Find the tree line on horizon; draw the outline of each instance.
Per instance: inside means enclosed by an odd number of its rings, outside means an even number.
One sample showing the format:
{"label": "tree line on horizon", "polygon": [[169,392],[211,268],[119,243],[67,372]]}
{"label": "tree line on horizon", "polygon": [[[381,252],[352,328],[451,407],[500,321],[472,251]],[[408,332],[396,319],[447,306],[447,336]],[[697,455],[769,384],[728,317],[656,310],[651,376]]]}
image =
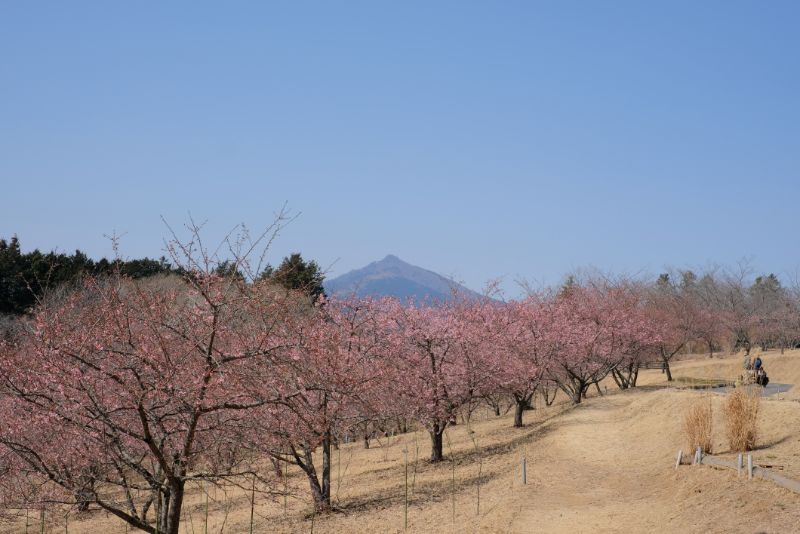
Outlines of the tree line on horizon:
{"label": "tree line on horizon", "polygon": [[[19,238],[15,235],[8,240],[0,237],[0,314],[16,316],[29,312],[46,291],[77,283],[85,277],[101,277],[117,273],[132,279],[139,279],[159,275],[181,275],[184,269],[175,266],[163,256],[157,259],[147,257],[135,259],[110,259],[105,258],[95,261],[79,249],[71,254],[53,251],[44,253],[37,249],[27,252],[22,252]],[[314,300],[323,294],[324,274],[315,260],[306,261],[300,253],[293,253],[284,258],[276,269],[267,264],[258,275],[259,279],[270,279],[289,289],[304,289]],[[243,273],[237,271],[232,262],[223,260],[215,268],[218,273],[244,277]]]}

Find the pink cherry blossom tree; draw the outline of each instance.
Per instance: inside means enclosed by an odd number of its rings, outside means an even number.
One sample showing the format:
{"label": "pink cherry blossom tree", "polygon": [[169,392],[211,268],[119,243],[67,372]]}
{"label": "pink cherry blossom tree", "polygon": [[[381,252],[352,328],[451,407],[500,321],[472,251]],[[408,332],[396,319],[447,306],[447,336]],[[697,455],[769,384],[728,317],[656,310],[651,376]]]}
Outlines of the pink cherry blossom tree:
{"label": "pink cherry blossom tree", "polygon": [[636,386],[640,367],[643,363],[651,361],[656,357],[661,339],[661,330],[659,326],[647,312],[646,301],[647,288],[643,284],[627,283],[622,283],[609,294],[609,303],[621,313],[621,317],[615,326],[617,360],[611,370],[611,374],[615,382],[620,389],[627,389]]}
{"label": "pink cherry blossom tree", "polygon": [[392,335],[397,356],[392,381],[395,401],[405,407],[408,416],[417,419],[428,431],[431,437],[431,462],[443,461],[443,437],[445,429],[455,417],[458,409],[470,399],[474,393],[469,377],[462,342],[469,335],[462,318],[453,311],[457,308],[451,303],[443,303],[436,305],[405,306],[395,301],[392,311],[393,326]]}
{"label": "pink cherry blossom tree", "polygon": [[547,367],[554,356],[554,331],[551,322],[553,316],[549,313],[547,297],[531,296],[524,301],[509,303],[506,307],[506,312],[509,316],[507,332],[503,346],[503,364],[500,374],[502,378],[501,389],[512,397],[515,409],[514,427],[523,427],[523,412],[530,406],[536,393],[545,379]]}
{"label": "pink cherry blossom tree", "polygon": [[[263,284],[248,284],[243,277],[213,274],[218,263],[195,238],[186,244],[173,243],[173,250],[191,259],[180,264],[186,276],[136,281],[117,275],[107,279],[87,279],[80,290],[44,301],[19,333],[0,347],[0,452],[13,460],[8,476],[24,484],[36,483],[55,500],[72,505],[99,507],[146,533],[178,534],[186,484],[192,481],[216,481],[255,472],[247,446],[250,416],[255,412],[295,394],[274,381],[271,370],[275,355],[287,346],[287,318],[294,302],[283,293]],[[247,268],[237,255],[234,271]]]}
{"label": "pink cherry blossom tree", "polygon": [[[321,301],[298,321],[292,334],[293,343],[280,362],[275,362],[274,370],[285,390],[294,392],[289,396],[284,396],[277,409],[270,410],[268,416],[261,420],[268,445],[267,452],[278,460],[297,465],[307,476],[317,512],[326,512],[331,510],[331,447],[337,439],[354,431],[357,426],[377,415],[387,417],[385,391],[387,356],[391,354],[386,335],[388,328],[384,301],[348,299],[343,301]],[[322,472],[318,473],[314,463],[315,452],[319,449],[322,459]]]}
{"label": "pink cherry blossom tree", "polygon": [[714,322],[717,317],[708,313],[708,308],[704,307],[700,301],[673,284],[662,276],[647,296],[647,315],[659,330],[658,355],[669,382],[673,380],[670,363],[675,356],[685,349],[691,341],[705,337],[709,340],[714,334]]}
{"label": "pink cherry blossom tree", "polygon": [[558,355],[549,368],[550,378],[557,382],[560,388],[571,397],[574,403],[580,403],[590,385],[597,384],[624,361],[626,357],[659,340],[658,332],[653,328],[653,322],[647,319],[643,313],[638,313],[636,296],[627,284],[610,284],[605,281],[582,285],[572,285],[556,297],[552,306],[553,328],[556,333],[556,351]]}
{"label": "pink cherry blossom tree", "polygon": [[448,305],[447,312],[454,317],[459,327],[458,349],[456,353],[461,363],[462,377],[466,386],[465,397],[465,416],[468,420],[476,404],[493,395],[501,392],[504,381],[509,336],[514,336],[514,316],[509,313],[509,305],[486,298],[477,299],[457,298]]}

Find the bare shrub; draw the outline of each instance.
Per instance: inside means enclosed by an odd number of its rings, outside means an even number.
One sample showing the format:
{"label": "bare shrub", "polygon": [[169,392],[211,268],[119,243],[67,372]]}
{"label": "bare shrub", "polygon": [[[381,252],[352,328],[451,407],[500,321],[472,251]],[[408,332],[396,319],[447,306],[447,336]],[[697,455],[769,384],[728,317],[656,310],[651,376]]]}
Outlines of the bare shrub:
{"label": "bare shrub", "polygon": [[757,436],[757,421],[760,402],[759,392],[751,389],[736,388],[728,397],[725,403],[724,411],[726,426],[726,434],[731,451],[746,451],[751,450],[755,447]]}
{"label": "bare shrub", "polygon": [[710,398],[698,399],[692,403],[687,412],[684,419],[684,431],[690,451],[694,451],[699,446],[704,453],[710,453],[712,444],[712,406]]}

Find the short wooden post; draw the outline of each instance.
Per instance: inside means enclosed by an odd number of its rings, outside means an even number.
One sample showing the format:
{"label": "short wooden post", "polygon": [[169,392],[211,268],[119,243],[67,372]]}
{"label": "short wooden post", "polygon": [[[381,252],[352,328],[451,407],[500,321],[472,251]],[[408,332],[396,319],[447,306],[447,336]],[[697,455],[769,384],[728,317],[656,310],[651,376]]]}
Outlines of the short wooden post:
{"label": "short wooden post", "polygon": [[676,470],[678,468],[681,462],[682,458],[682,449],[679,449],[678,454],[677,452],[677,457],[675,467]]}
{"label": "short wooden post", "polygon": [[526,458],[524,457],[523,456],[521,464],[521,468],[522,484],[525,485],[527,484],[526,462]]}
{"label": "short wooden post", "polygon": [[748,453],[747,457],[747,461],[748,479],[751,480],[753,476],[753,468],[752,455]]}
{"label": "short wooden post", "polygon": [[740,452],[737,457],[737,477],[740,477],[743,466],[743,456]]}

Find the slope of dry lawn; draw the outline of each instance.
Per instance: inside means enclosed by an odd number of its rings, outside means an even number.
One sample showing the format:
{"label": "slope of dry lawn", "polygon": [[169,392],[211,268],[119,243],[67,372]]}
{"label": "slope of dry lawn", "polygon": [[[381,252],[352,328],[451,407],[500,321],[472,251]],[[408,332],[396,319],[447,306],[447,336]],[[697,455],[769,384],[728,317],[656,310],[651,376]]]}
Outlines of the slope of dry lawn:
{"label": "slope of dry lawn", "polygon": [[[255,532],[312,532],[403,532],[404,522],[404,450],[408,451],[410,503],[408,512],[409,530],[413,532],[693,532],[792,532],[800,522],[800,496],[760,480],[749,482],[736,479],[735,473],[705,467],[673,469],[675,453],[685,444],[681,428],[684,411],[699,396],[711,396],[714,412],[713,453],[732,457],[725,440],[721,394],[654,387],[665,383],[659,370],[643,371],[639,382],[647,387],[621,393],[609,386],[607,396],[591,398],[577,408],[562,404],[526,413],[526,428],[512,429],[512,415],[496,418],[481,408],[470,426],[460,424],[449,429],[445,449],[450,460],[434,466],[428,463],[429,443],[426,433],[400,435],[364,450],[361,443],[349,444],[334,452],[333,477],[334,499],[340,510],[326,517],[312,517],[306,482],[295,467],[286,481],[293,494],[287,498],[256,496]],[[787,476],[800,477],[800,391],[794,390],[762,402],[759,444],[754,452],[755,461],[783,466]],[[249,495],[239,488],[210,489],[208,532],[249,532]],[[674,376],[734,379],[742,362],[740,356],[675,362]],[[764,361],[773,382],[800,383],[800,351],[783,355],[767,354]],[[95,512],[69,520],[69,533],[126,533],[121,520]],[[200,488],[190,488],[182,533],[204,533],[205,497]],[[64,532],[64,517],[51,517],[46,532]],[[528,485],[521,485],[520,460],[524,455],[528,463]],[[39,532],[38,518],[31,515],[29,532]],[[23,522],[7,531],[24,533]]]}

